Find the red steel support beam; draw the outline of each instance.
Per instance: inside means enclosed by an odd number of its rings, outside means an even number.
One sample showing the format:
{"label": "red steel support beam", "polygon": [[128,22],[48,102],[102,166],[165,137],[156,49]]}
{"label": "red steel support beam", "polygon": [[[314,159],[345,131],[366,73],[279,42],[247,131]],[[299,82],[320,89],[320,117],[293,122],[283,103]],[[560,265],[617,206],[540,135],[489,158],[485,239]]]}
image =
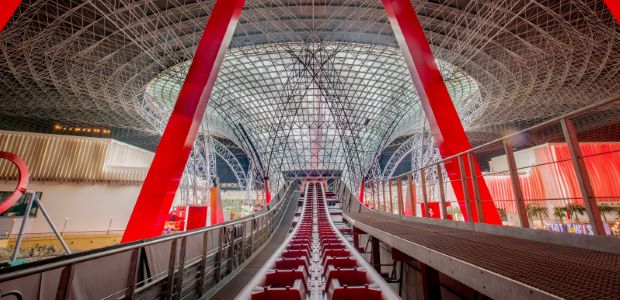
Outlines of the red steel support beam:
{"label": "red steel support beam", "polygon": [[[442,157],[446,158],[466,150],[471,149],[471,145],[465,132],[438,68],[422,27],[410,0],[382,0],[383,5],[410,72],[423,109]],[[475,162],[476,175],[480,191],[481,200],[485,200],[482,206],[486,223],[501,224],[501,220],[490,195],[488,188],[481,175],[479,164]],[[462,210],[464,209],[464,196],[462,187],[459,182],[459,170],[457,161],[455,159],[446,163],[445,167]],[[472,218],[477,222],[477,213]]]}
{"label": "red steel support beam", "polygon": [[271,201],[271,195],[269,185],[269,179],[268,177],[264,177],[264,187],[265,201],[265,205],[269,205]]}
{"label": "red steel support beam", "polygon": [[197,48],[194,57],[172,113],[162,137],[151,166],[145,180],[121,242],[129,242],[142,239],[160,236],[162,232],[166,218],[171,207],[189,155],[195,140],[223,59],[233,34],[244,4],[246,0],[218,0],[215,4]]}
{"label": "red steel support beam", "polygon": [[365,181],[363,178],[360,185],[360,188],[358,200],[361,204],[366,205],[365,202],[364,195],[365,197]]}
{"label": "red steel support beam", "polygon": [[605,3],[610,11],[617,21],[619,24],[620,22],[620,0],[604,0]]}
{"label": "red steel support beam", "polygon": [[389,179],[388,182],[388,186],[389,194],[388,192],[389,198],[389,205],[390,213],[394,214],[393,209],[393,201],[392,184],[392,179]]}
{"label": "red steel support beam", "polygon": [[372,204],[372,209],[378,209],[377,200],[377,198],[375,192],[375,183],[374,181],[370,181],[369,183],[370,187],[370,200]]}
{"label": "red steel support beam", "polygon": [[18,7],[21,2],[21,0],[3,0],[1,4],[0,5],[0,32],[2,32],[7,23],[14,13]]}

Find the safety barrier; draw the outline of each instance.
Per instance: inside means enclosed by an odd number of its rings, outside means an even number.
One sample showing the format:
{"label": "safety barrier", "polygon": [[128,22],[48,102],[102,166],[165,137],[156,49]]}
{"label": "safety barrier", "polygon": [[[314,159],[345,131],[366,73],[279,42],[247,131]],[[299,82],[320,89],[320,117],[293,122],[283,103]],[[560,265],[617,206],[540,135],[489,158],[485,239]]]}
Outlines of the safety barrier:
{"label": "safety barrier", "polygon": [[396,167],[411,150],[413,143],[403,143],[408,149],[399,149],[387,163],[384,173],[366,178],[362,183],[363,189],[354,192],[359,194],[364,205],[374,210],[404,216],[411,216],[539,229],[584,235],[620,236],[620,142],[615,134],[620,123],[600,123],[596,121],[600,115],[614,115],[620,111],[620,98],[613,98],[543,122],[441,160],[432,143],[422,150],[425,154],[415,158],[422,163],[422,156],[436,161],[400,175],[392,176]]}

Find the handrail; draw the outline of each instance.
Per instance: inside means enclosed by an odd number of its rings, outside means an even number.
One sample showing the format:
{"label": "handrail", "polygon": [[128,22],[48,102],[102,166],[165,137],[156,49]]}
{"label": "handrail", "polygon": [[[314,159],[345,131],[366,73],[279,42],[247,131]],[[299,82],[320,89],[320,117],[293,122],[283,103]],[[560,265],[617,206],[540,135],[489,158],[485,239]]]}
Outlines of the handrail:
{"label": "handrail", "polygon": [[[376,181],[382,182],[383,196],[378,195],[377,205],[382,198],[385,207],[385,182],[396,179],[397,184],[404,177],[419,173],[419,178],[407,179],[408,189],[412,194],[416,189],[411,182],[420,187],[423,203],[427,205],[427,177],[424,172],[429,169],[436,174],[430,179],[435,182],[429,186],[438,185],[439,198],[439,211],[443,220],[447,218],[447,203],[453,200],[447,201],[443,175],[442,166],[449,172],[447,182],[451,183],[453,189],[461,191],[462,195],[457,200],[462,211],[465,222],[477,222],[499,224],[516,225],[526,228],[530,228],[530,217],[528,211],[528,201],[534,200],[525,197],[518,171],[524,168],[532,168],[548,164],[558,164],[566,161],[571,164],[578,190],[563,197],[564,200],[574,199],[570,196],[580,195],[582,200],[588,220],[587,229],[590,235],[613,235],[613,230],[603,222],[604,213],[600,212],[597,200],[599,196],[594,189],[585,159],[591,155],[583,155],[576,129],[572,120],[587,113],[595,113],[602,109],[617,111],[617,103],[620,99],[616,96],[561,115],[521,130],[506,135],[488,142],[425,165],[394,176],[383,178],[371,178]],[[503,159],[506,163],[506,171],[510,181],[501,183],[510,186],[516,211],[516,219],[500,221],[499,213],[493,212],[495,208],[493,198],[487,186],[481,191],[480,184],[485,185],[486,176],[499,173],[499,171],[483,174],[475,160],[476,156],[475,151],[491,147],[503,149],[505,155]],[[525,135],[541,128],[547,129],[551,126],[561,126],[561,135],[551,135],[550,138],[563,137],[565,143],[560,147],[567,150],[570,158],[561,159],[555,156],[552,161],[545,161],[521,167],[517,166],[514,152],[515,146],[512,139],[521,135]],[[402,195],[397,194],[399,208],[404,206]],[[393,204],[392,191],[390,184],[390,212]],[[527,145],[541,145],[547,141],[542,140]],[[604,154],[612,154],[620,152],[616,150],[612,151],[607,150]],[[485,213],[491,213],[489,221],[485,219]],[[416,209],[416,203],[412,201],[414,216]],[[556,230],[547,225],[547,230]],[[428,206],[423,206],[422,210],[428,210]],[[448,170],[450,166],[454,167],[452,171]],[[545,227],[541,218],[541,227]],[[560,173],[549,176],[560,176]],[[370,197],[375,201],[374,194]],[[564,228],[562,220],[560,226]],[[490,201],[491,205],[485,206]],[[571,232],[567,227],[566,231]],[[548,201],[553,199],[543,199]]]}
{"label": "handrail", "polygon": [[[255,296],[257,288],[262,289],[269,290],[268,284],[261,284],[265,279],[268,273],[280,270],[275,263],[277,259],[281,258],[287,247],[291,245],[291,240],[297,238],[299,230],[304,226],[312,226],[312,218],[317,218],[319,215],[316,210],[313,217],[307,217],[306,215],[309,204],[313,202],[312,194],[316,197],[319,193],[322,196],[315,201],[322,201],[323,207],[318,209],[323,209],[329,226],[340,242],[329,242],[332,243],[340,243],[351,253],[347,256],[357,261],[357,268],[363,269],[370,280],[381,293],[383,299],[401,299],[398,295],[367,261],[358,252],[346,239],[342,233],[338,230],[329,214],[329,209],[326,192],[321,183],[317,184],[316,188],[311,186],[316,183],[312,181],[304,182],[305,186],[303,203],[297,224],[285,240],[273,253],[270,257],[255,274],[245,287],[234,299],[249,299]],[[312,257],[315,255],[322,257],[320,246],[317,254],[315,249],[309,250],[308,257]],[[308,289],[306,296],[309,298],[315,298],[317,290],[313,289]],[[318,278],[309,279],[315,275],[308,274],[307,286],[313,286],[312,281],[316,282]],[[315,262],[311,262],[308,268],[312,270]],[[320,241],[317,230],[313,235]],[[324,274],[323,280],[329,279]],[[320,294],[324,291],[319,288]],[[313,188],[313,193],[309,192]],[[275,298],[275,294],[270,296]],[[319,227],[315,228],[320,231]]]}
{"label": "handrail", "polygon": [[415,169],[396,175],[382,179],[391,179],[396,178],[425,169],[432,167],[436,165],[450,161],[459,157],[494,144],[520,135],[527,132],[558,122],[564,119],[576,116],[595,109],[615,102],[620,101],[620,97],[614,97],[592,104],[583,107],[577,110],[555,117],[541,123],[529,127],[516,132],[511,133],[486,143],[477,146],[437,161],[419,168]]}
{"label": "handrail", "polygon": [[[341,240],[345,241],[346,246],[349,250],[351,254],[367,271],[368,276],[372,278],[374,282],[379,284],[382,288],[381,289],[384,294],[385,299],[400,299],[399,295],[394,292],[389,286],[384,286],[385,284],[384,278],[379,275],[372,266],[358,251],[354,246],[349,243],[339,229],[334,232],[339,236]],[[326,194],[324,189],[321,189],[323,196],[323,200],[325,203],[326,210],[328,206],[326,202],[327,200]],[[336,227],[331,217],[327,219],[332,227],[332,228],[336,228]]]}
{"label": "handrail", "polygon": [[236,220],[181,233],[172,234],[167,236],[136,241],[125,245],[115,246],[117,248],[111,249],[104,248],[95,250],[90,254],[77,253],[72,255],[76,255],[76,257],[71,257],[58,261],[18,270],[13,271],[9,268],[0,271],[0,282],[47,271],[90,260],[104,257],[140,248],[194,235],[232,226],[251,220],[257,219],[265,215],[270,211],[278,207],[284,202],[282,198],[286,195],[294,184],[289,184],[284,191],[279,192],[276,196],[278,199],[274,205],[269,204],[262,208],[257,214],[253,214]]}
{"label": "handrail", "polygon": [[[245,288],[241,290],[237,296],[235,297],[236,299],[251,298],[251,294],[254,288],[259,285],[259,283],[264,275],[274,263],[279,256],[281,252],[285,249],[297,232],[300,226],[295,226],[285,239],[280,245],[267,260],[263,263],[261,267],[256,273],[245,287]],[[304,191],[304,195],[308,195],[308,190],[310,185],[306,185],[306,187]],[[306,209],[306,207],[302,205],[302,210],[300,216],[303,216]],[[296,200],[299,201],[299,199]]]}

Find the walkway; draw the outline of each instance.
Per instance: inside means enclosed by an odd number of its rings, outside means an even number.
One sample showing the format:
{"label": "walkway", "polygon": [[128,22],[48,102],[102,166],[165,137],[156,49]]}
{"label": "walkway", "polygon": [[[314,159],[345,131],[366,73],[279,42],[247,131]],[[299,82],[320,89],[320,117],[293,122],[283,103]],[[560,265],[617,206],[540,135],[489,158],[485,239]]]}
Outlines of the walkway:
{"label": "walkway", "polygon": [[[470,286],[481,285],[484,293],[490,296],[510,289],[520,285],[519,289],[521,293],[525,287],[533,298],[602,299],[620,299],[620,255],[490,234],[473,231],[420,223],[370,212],[350,213],[344,217],[357,227],[395,248]],[[520,297],[518,293],[508,295],[504,294],[504,298]],[[498,278],[504,277],[501,281],[511,283],[502,286]],[[470,273],[477,269],[481,274]]]}

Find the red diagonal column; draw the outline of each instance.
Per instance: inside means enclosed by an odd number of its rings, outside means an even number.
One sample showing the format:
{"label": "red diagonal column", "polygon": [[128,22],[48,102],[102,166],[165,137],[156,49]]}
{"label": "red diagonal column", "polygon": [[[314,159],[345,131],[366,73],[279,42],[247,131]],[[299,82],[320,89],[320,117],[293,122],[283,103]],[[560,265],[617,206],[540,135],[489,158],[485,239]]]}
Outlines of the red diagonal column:
{"label": "red diagonal column", "polygon": [[[471,148],[471,146],[435,61],[435,60],[410,0],[382,0],[384,7],[409,69],[427,119],[442,157],[446,158]],[[483,205],[483,211],[486,223],[502,224],[494,204],[484,180],[480,178],[479,185],[481,199],[486,200]],[[464,210],[464,194],[460,182],[458,162],[454,159],[453,161],[446,163],[445,167],[462,210]],[[481,172],[476,162],[476,176],[481,177]],[[474,208],[474,221],[477,221],[477,215]],[[473,194],[469,199],[474,199]],[[472,202],[472,208],[476,205]]]}
{"label": "red diagonal column", "polygon": [[2,0],[0,4],[0,32],[3,32],[2,31],[9,20],[18,7],[21,2],[21,0]]}
{"label": "red diagonal column", "polygon": [[218,0],[215,4],[197,48],[194,57],[172,113],[161,140],[124,234],[122,242],[128,242],[136,240],[160,236],[170,209],[189,155],[193,145],[218,73],[244,4],[245,0]]}
{"label": "red diagonal column", "polygon": [[605,3],[609,9],[612,14],[618,22],[619,24],[620,22],[620,0],[604,0]]}

